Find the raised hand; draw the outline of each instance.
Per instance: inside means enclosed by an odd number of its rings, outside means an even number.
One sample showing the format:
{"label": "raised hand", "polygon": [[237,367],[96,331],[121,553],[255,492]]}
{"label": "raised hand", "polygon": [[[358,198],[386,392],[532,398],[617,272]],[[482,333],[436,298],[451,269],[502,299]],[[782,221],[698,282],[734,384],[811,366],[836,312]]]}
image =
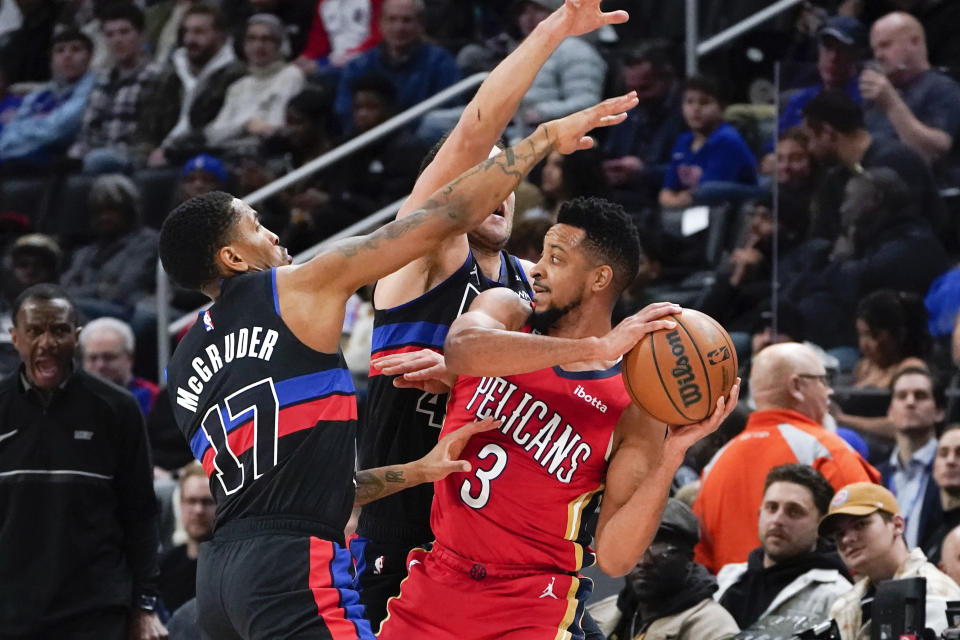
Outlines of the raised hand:
{"label": "raised hand", "polygon": [[618,124],[626,118],[626,112],[636,106],[639,102],[635,90],[624,95],[608,99],[593,106],[562,118],[542,124],[546,131],[547,135],[555,150],[562,154],[568,154],[580,150],[592,148],[595,141],[585,134],[596,127],[604,127]]}
{"label": "raised hand", "polygon": [[648,305],[638,312],[626,318],[600,339],[600,350],[599,357],[603,360],[614,360],[633,348],[636,344],[648,334],[661,329],[672,329],[677,325],[669,316],[681,313],[681,307],[673,303],[667,302],[659,302]]}
{"label": "raised hand", "polygon": [[556,14],[560,20],[566,34],[570,36],[582,35],[593,31],[601,26],[625,23],[629,18],[628,12],[621,10],[604,13],[600,8],[601,0],[566,0],[563,7],[557,10]]}
{"label": "raised hand", "polygon": [[444,478],[451,473],[471,471],[471,466],[469,462],[458,459],[470,438],[475,434],[497,428],[501,425],[503,421],[487,418],[479,421],[470,423],[442,437],[429,453],[415,463],[424,482],[435,482]]}
{"label": "raised hand", "polygon": [[371,360],[371,365],[386,375],[396,376],[393,383],[396,388],[416,388],[433,394],[443,394],[448,392],[456,380],[456,376],[447,372],[443,356],[437,352],[427,349],[417,351],[390,355]]}

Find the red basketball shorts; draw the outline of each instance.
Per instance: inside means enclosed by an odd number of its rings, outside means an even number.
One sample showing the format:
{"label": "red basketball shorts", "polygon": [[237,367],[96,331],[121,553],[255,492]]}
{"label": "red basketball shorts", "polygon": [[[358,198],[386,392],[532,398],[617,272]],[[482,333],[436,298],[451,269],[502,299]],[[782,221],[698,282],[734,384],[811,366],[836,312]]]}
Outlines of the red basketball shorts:
{"label": "red basketball shorts", "polygon": [[563,573],[531,570],[525,567],[481,564],[461,557],[435,543],[431,550],[413,549],[407,558],[408,576],[402,583],[400,595],[388,601],[386,617],[377,636],[381,640],[409,640],[414,637],[436,640],[583,640],[584,636],[580,623],[586,601],[592,589],[592,580]]}

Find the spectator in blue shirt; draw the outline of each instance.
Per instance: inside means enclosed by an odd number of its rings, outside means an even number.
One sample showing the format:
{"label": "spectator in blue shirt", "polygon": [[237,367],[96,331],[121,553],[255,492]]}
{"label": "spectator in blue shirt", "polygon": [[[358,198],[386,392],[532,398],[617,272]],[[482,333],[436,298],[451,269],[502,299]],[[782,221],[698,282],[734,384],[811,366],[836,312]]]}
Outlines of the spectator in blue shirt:
{"label": "spectator in blue shirt", "polygon": [[397,107],[401,112],[460,80],[461,73],[452,56],[445,49],[424,43],[423,13],[424,9],[423,0],[384,0],[380,21],[382,41],[378,46],[358,56],[346,66],[341,74],[335,101],[335,110],[345,129],[350,127],[352,112],[352,84],[359,77],[374,73],[385,74],[397,88]]}
{"label": "spectator in blue shirt", "polygon": [[670,165],[666,172],[662,189],[659,195],[659,203],[665,207],[683,207],[698,203],[709,203],[729,197],[755,195],[756,190],[742,187],[755,187],[757,180],[755,158],[740,134],[729,124],[723,121],[723,109],[718,84],[710,78],[695,76],[686,81],[682,107],[684,118],[690,130],[678,136],[673,148]]}
{"label": "spectator in blue shirt", "polygon": [[11,120],[4,126],[0,135],[0,161],[29,160],[36,162],[43,162],[66,150],[80,129],[87,99],[94,84],[95,74],[88,70],[93,48],[90,38],[78,30],[68,29],[55,34],[52,42],[51,65],[52,80],[27,95]]}
{"label": "spectator in blue shirt", "polygon": [[8,93],[9,85],[8,79],[10,74],[0,65],[0,133],[4,127],[13,117],[21,102],[21,98],[16,95]]}
{"label": "spectator in blue shirt", "polygon": [[860,104],[858,67],[867,38],[866,29],[857,19],[849,16],[834,16],[828,20],[819,33],[819,41],[817,69],[821,82],[815,85],[801,89],[790,98],[784,106],[778,124],[778,132],[803,124],[803,108],[808,102],[825,89],[831,89],[843,91],[855,101]]}

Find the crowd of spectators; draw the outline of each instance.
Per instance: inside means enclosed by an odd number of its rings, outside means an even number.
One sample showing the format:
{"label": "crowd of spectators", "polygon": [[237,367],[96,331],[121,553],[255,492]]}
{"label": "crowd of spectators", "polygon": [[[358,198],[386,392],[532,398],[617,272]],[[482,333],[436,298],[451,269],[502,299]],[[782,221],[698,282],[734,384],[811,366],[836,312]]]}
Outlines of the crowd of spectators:
{"label": "crowd of spectators", "polygon": [[[563,42],[539,72],[505,135],[516,140],[540,124],[624,91],[636,91],[640,102],[624,122],[601,133],[595,148],[566,156],[552,153],[518,190],[512,252],[537,261],[543,236],[565,199],[599,195],[623,204],[642,230],[642,274],[616,307],[621,318],[653,300],[668,299],[712,314],[731,332],[746,380],[739,428],[727,427],[691,457],[676,485],[697,518],[670,502],[658,537],[619,597],[596,611],[609,636],[698,637],[696,620],[749,637],[838,616],[850,639],[865,619],[851,612],[868,586],[857,581],[931,574],[930,562],[960,579],[960,376],[960,285],[960,110],[960,53],[948,24],[960,11],[953,0],[842,1],[806,6],[763,27],[779,43],[748,53],[782,61],[782,83],[769,99],[743,89],[769,72],[728,55],[702,58],[704,74],[684,78],[681,42],[656,24],[659,2],[607,3],[633,11],[633,22]],[[163,301],[156,298],[157,229],[172,206],[194,195],[221,189],[242,196],[286,175],[477,71],[490,70],[563,0],[509,0],[459,3],[433,0],[0,0],[0,377],[15,373],[22,362],[9,335],[18,294],[38,283],[59,283],[73,300],[81,321],[78,366],[132,392],[145,418],[160,509],[162,620],[192,595],[181,579],[190,573],[211,507],[187,448],[171,423],[168,395],[156,371],[157,305],[185,314],[203,301],[176,288]],[[460,96],[257,204],[261,218],[296,254],[410,193],[422,156],[458,119],[467,96]],[[847,561],[843,539],[874,534],[898,539],[882,569]],[[878,483],[888,489],[876,514],[841,510],[865,490],[853,483]],[[184,520],[173,547],[174,511]],[[370,303],[357,300],[358,318],[369,315]],[[870,520],[858,529],[843,517]],[[356,335],[350,353],[365,351]]]}

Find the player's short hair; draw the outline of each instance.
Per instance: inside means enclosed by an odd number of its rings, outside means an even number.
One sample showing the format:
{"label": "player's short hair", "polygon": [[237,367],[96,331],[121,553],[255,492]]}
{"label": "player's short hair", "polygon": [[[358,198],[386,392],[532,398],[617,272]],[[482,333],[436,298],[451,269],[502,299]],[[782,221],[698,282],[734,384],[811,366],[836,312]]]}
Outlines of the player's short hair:
{"label": "player's short hair", "polygon": [[[422,160],[418,172],[418,177],[432,163],[441,148],[446,142],[452,130],[444,134],[433,146],[427,153]],[[509,147],[505,138],[501,137],[494,145],[502,151]]]}
{"label": "player's short hair", "polygon": [[860,105],[842,91],[832,90],[825,90],[818,94],[804,106],[802,112],[805,122],[815,130],[820,130],[825,123],[837,131],[846,134],[865,128],[863,111]]}
{"label": "player's short hair", "polygon": [[110,21],[125,20],[129,22],[137,32],[143,33],[145,23],[144,13],[136,5],[131,2],[114,2],[109,4],[100,11],[98,16],[102,25]]}
{"label": "player's short hair", "polygon": [[11,311],[13,325],[16,326],[19,312],[26,303],[32,301],[41,301],[64,300],[69,304],[71,311],[70,316],[70,320],[76,325],[78,321],[78,314],[74,303],[64,288],[58,285],[50,283],[41,283],[29,287],[19,294],[13,303]]}
{"label": "player's short hair", "polygon": [[239,212],[234,206],[234,196],[221,191],[212,191],[189,199],[175,208],[163,223],[160,234],[159,245],[160,259],[165,270],[176,283],[185,288],[198,290],[218,276],[215,260],[216,252],[229,241],[232,229],[239,219]]}
{"label": "player's short hair", "polygon": [[577,197],[563,203],[559,210],[557,222],[585,230],[584,248],[600,264],[610,265],[613,270],[613,291],[618,295],[632,283],[638,273],[641,253],[639,234],[633,221],[621,205],[596,197]]}
{"label": "player's short hair", "polygon": [[89,36],[77,29],[72,27],[67,27],[56,32],[51,40],[51,49],[57,44],[65,42],[79,42],[87,51],[92,53],[94,46],[92,41]]}
{"label": "player's short hair", "polygon": [[799,485],[808,489],[812,496],[815,507],[821,516],[825,515],[829,509],[830,502],[834,494],[834,489],[821,473],[808,465],[796,464],[783,464],[775,467],[768,472],[764,487],[764,494],[771,485],[777,482],[787,482]]}

